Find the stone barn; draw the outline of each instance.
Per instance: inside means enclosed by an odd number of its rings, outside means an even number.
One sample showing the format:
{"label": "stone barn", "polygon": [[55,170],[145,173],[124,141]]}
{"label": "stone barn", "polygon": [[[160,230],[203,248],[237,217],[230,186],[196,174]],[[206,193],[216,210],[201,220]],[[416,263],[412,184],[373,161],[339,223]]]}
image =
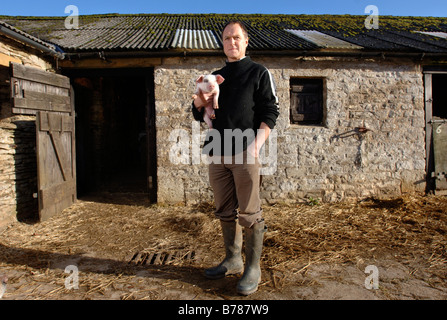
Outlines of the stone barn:
{"label": "stone barn", "polygon": [[[59,191],[74,197],[99,192],[144,192],[155,203],[193,203],[212,200],[206,162],[199,154],[208,127],[193,120],[190,110],[195,79],[201,74],[220,68],[225,63],[220,35],[226,21],[237,19],[245,23],[250,35],[248,55],[269,68],[276,84],[281,114],[261,158],[263,165],[262,197],[267,202],[294,202],[310,200],[335,201],[373,197],[395,197],[405,193],[426,192],[445,193],[447,189],[446,176],[447,88],[447,18],[397,17],[381,17],[378,26],[369,25],[365,16],[293,15],[181,15],[155,14],[150,15],[111,15],[81,16],[78,26],[66,28],[63,17],[0,17],[19,33],[25,33],[51,47],[55,54],[50,58],[36,53],[37,68],[58,72],[59,80],[69,79],[69,86],[64,85],[55,93],[54,102],[67,103],[61,110],[44,110],[59,115],[45,118],[40,110],[26,117],[27,123],[10,121],[10,112],[21,108],[14,106],[13,64],[3,63],[2,96],[0,194],[9,194],[9,204],[19,206],[19,200],[31,204],[46,194],[36,184],[36,156],[32,148],[41,125],[57,150],[58,134],[61,147],[74,158],[66,163],[74,170],[62,170],[59,178],[63,186]],[[11,133],[23,130],[21,143],[29,144],[22,156]],[[23,183],[18,172],[26,170],[26,192],[8,193],[10,189]],[[44,217],[55,213],[71,201],[55,192],[50,198],[62,203]],[[14,213],[14,208],[2,206],[1,218],[5,220]],[[14,56],[24,48],[11,47],[6,55]],[[74,175],[67,181],[64,173]]]}

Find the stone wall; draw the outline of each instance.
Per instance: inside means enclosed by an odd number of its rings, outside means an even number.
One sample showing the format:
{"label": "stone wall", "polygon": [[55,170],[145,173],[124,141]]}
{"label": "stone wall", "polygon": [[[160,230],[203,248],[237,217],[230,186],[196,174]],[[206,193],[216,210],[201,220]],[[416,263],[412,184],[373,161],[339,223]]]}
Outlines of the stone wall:
{"label": "stone wall", "polygon": [[36,138],[35,117],[17,116],[10,119],[10,122],[0,121],[0,228],[4,225],[16,220],[21,220],[36,217],[38,205],[37,198],[32,195],[37,192],[37,172],[36,147]]}
{"label": "stone wall", "polygon": [[[422,69],[409,60],[338,58],[305,58],[299,59],[283,57],[265,58],[253,57],[254,61],[264,64],[272,73],[277,86],[281,114],[277,123],[277,153],[276,172],[263,177],[262,198],[269,202],[281,201],[286,202],[304,201],[311,197],[326,201],[338,201],[351,198],[380,197],[394,197],[406,192],[423,192],[425,188],[425,131]],[[158,201],[163,202],[199,202],[213,199],[208,180],[207,164],[198,160],[198,139],[204,139],[206,127],[195,122],[190,114],[191,95],[194,89],[194,79],[200,74],[215,70],[224,64],[223,58],[174,58],[164,59],[162,65],[155,69],[155,93],[157,120],[158,172]],[[290,81],[292,77],[324,78],[324,100],[325,118],[323,126],[291,125],[289,119],[290,97]],[[359,132],[358,127],[368,128],[366,133]]]}
{"label": "stone wall", "polygon": [[9,64],[8,60],[13,62],[18,63],[48,71],[54,71],[54,69],[50,59],[43,58],[43,54],[39,51],[19,42],[3,36],[0,36],[0,57],[1,65],[7,67]]}
{"label": "stone wall", "polygon": [[41,58],[39,52],[19,43],[4,37],[0,37],[0,56],[1,60],[0,67],[0,229],[13,221],[25,219],[36,216],[38,207],[37,200],[33,195],[37,190],[36,134],[35,121],[35,116],[12,115],[10,99],[9,61],[20,63],[45,70],[52,70],[52,65],[47,61]]}

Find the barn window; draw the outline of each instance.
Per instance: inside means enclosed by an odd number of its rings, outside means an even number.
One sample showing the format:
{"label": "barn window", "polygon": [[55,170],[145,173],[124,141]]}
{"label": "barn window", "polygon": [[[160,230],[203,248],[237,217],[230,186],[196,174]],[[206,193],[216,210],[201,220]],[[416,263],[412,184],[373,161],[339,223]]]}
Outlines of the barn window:
{"label": "barn window", "polygon": [[295,78],[290,78],[290,120],[291,124],[314,125],[323,125],[323,79]]}

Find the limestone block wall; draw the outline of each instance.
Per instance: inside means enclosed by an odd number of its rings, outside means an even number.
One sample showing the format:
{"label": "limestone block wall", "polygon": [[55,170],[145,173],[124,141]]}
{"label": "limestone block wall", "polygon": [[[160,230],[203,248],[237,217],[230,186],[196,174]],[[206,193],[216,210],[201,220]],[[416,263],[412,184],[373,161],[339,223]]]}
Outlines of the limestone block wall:
{"label": "limestone block wall", "polygon": [[23,64],[29,66],[35,67],[43,70],[50,71],[54,71],[53,66],[49,59],[45,59],[40,51],[29,47],[16,41],[0,35],[0,65],[7,67],[10,61]]}
{"label": "limestone block wall", "polygon": [[[425,191],[425,131],[422,72],[419,67],[408,61],[363,61],[348,59],[311,61],[296,61],[294,68],[281,68],[284,63],[269,64],[277,81],[279,98],[283,102],[279,132],[278,175],[269,180],[269,184],[265,186],[264,197],[268,199],[294,199],[312,196],[321,198],[326,201],[334,201],[349,198],[386,197],[399,195],[403,192]],[[325,79],[325,122],[323,127],[310,127],[290,125],[288,120],[289,96],[289,81],[290,77],[320,77]],[[358,133],[358,127],[368,128],[368,133]]]}
{"label": "limestone block wall", "polygon": [[[380,197],[394,197],[406,192],[423,192],[425,188],[425,149],[424,92],[421,67],[410,60],[379,60],[352,58],[307,58],[285,57],[263,58],[254,56],[253,60],[264,64],[271,72],[276,83],[281,112],[276,129],[276,160],[274,172],[264,176],[261,192],[264,200],[270,202],[280,201],[289,202],[302,201],[311,197],[327,201],[338,201],[351,198]],[[175,58],[163,59],[163,64],[155,69],[155,93],[157,120],[158,170],[158,198],[160,202],[198,202],[213,199],[209,185],[207,164],[200,157],[200,147],[206,133],[206,125],[195,122],[190,114],[191,96],[194,89],[194,79],[200,74],[216,70],[224,64],[224,58]],[[323,78],[324,122],[322,126],[307,126],[290,124],[290,79],[296,77]],[[361,133],[358,128],[368,128],[367,132]]]}
{"label": "limestone block wall", "polygon": [[[224,63],[224,59],[212,58],[171,58],[165,59],[160,67],[156,67],[154,72],[157,140],[157,159],[158,191],[157,198],[159,202],[176,203],[180,202],[185,203],[207,201],[211,199],[212,193],[208,181],[208,168],[201,158],[200,149],[206,134],[207,126],[194,120],[190,111],[192,99],[191,97],[195,89],[195,80],[199,75],[212,72]],[[185,154],[182,150],[189,150]]]}
{"label": "limestone block wall", "polygon": [[5,225],[17,219],[20,220],[36,216],[38,207],[37,198],[32,195],[37,192],[37,171],[36,148],[36,137],[35,118],[27,116],[15,116],[10,122],[0,121],[0,228]]}

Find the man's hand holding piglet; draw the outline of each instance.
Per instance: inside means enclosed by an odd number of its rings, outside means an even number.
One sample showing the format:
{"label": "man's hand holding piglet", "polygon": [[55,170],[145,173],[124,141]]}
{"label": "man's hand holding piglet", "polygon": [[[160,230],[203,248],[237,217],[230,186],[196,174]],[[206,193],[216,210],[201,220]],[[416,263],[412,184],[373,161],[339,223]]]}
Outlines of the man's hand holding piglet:
{"label": "man's hand holding piglet", "polygon": [[194,102],[193,100],[194,105],[199,111],[204,107],[212,103],[213,101],[213,93],[206,93],[199,90],[199,92],[193,95]]}
{"label": "man's hand holding piglet", "polygon": [[205,110],[203,118],[210,128],[212,128],[212,119],[215,119],[215,114],[214,109],[218,109],[219,90],[219,86],[225,79],[220,75],[201,75],[196,81],[196,89],[194,97],[194,106],[200,111],[202,107],[205,107]]}

